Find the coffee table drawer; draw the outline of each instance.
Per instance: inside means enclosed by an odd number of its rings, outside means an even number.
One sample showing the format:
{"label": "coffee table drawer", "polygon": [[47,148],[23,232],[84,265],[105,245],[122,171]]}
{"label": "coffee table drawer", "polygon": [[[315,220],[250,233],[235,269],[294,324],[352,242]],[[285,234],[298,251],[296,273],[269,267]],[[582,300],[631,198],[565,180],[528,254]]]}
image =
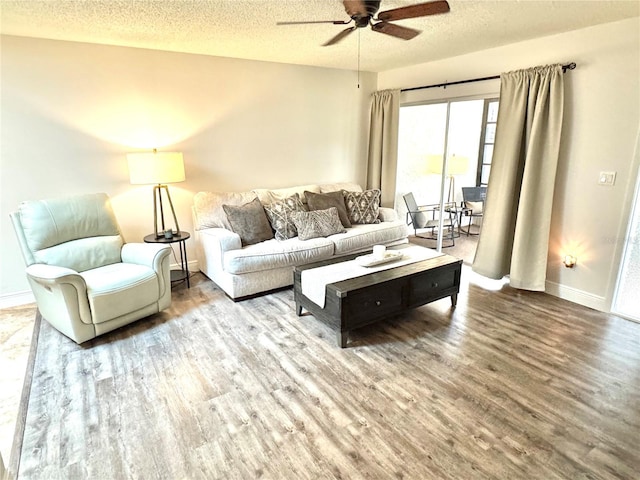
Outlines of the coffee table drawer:
{"label": "coffee table drawer", "polygon": [[447,268],[436,272],[428,272],[424,274],[413,277],[409,283],[409,299],[410,303],[414,303],[424,301],[430,298],[438,296],[441,292],[457,286],[457,282],[456,269]]}
{"label": "coffee table drawer", "polygon": [[399,282],[395,285],[382,285],[359,292],[354,292],[348,295],[344,300],[345,302],[343,308],[351,320],[351,324],[358,324],[360,319],[367,320],[381,316],[387,315],[401,308],[403,303],[402,300],[402,286]]}

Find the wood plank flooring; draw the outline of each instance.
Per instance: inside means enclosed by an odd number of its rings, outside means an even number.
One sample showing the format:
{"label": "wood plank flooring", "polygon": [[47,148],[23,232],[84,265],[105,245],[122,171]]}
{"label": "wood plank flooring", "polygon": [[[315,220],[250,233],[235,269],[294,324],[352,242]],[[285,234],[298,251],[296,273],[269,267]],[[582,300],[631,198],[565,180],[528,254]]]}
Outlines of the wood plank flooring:
{"label": "wood plank flooring", "polygon": [[12,447],[21,401],[21,395],[30,352],[36,309],[35,303],[0,310],[0,453],[7,467],[11,466]]}
{"label": "wood plank flooring", "polygon": [[[447,298],[397,317],[353,332],[347,349],[337,347],[334,332],[311,316],[296,317],[291,289],[235,304],[199,273],[189,289],[175,289],[171,309],[78,347],[42,321],[18,479],[327,479],[636,479],[640,468],[640,325],[585,308],[541,293],[524,292],[505,287],[492,292],[473,283],[463,283],[455,311]],[[462,282],[473,276],[465,267]]]}

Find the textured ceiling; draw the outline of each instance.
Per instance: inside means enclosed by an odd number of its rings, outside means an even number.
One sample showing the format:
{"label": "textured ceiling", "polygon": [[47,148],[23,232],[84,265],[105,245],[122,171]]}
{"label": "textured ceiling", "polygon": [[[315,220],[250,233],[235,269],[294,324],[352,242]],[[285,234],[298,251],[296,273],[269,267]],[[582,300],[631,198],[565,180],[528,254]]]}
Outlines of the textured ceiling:
{"label": "textured ceiling", "polygon": [[[349,19],[340,0],[0,0],[0,30],[1,34],[104,44],[346,69],[356,69],[358,65],[358,39],[360,35],[360,68],[365,71],[382,71],[443,58],[640,15],[640,2],[636,0],[602,1],[546,0],[505,0],[495,1],[449,0],[451,13],[428,17],[398,21],[402,25],[422,30],[422,34],[408,42],[366,29],[359,29],[336,46],[324,47],[320,46],[346,26],[326,24],[276,26],[277,21],[322,20]],[[382,0],[381,11],[421,2],[421,0]]]}

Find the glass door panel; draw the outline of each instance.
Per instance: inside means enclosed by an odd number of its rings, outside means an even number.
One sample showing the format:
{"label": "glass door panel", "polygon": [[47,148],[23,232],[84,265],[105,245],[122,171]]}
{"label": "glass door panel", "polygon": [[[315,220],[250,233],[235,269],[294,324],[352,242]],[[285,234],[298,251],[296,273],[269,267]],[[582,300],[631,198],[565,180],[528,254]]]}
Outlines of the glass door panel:
{"label": "glass door panel", "polygon": [[[440,197],[441,174],[433,172],[434,168],[433,162],[436,157],[443,158],[447,111],[447,103],[434,104],[403,107],[400,109],[399,130],[399,136],[396,205],[402,208],[402,213],[406,212],[403,195],[409,192],[413,193],[418,205],[439,203]],[[442,160],[439,161],[440,171]]]}
{"label": "glass door panel", "polygon": [[484,99],[460,101],[451,102],[449,119],[448,154],[448,168],[447,187],[449,194],[448,201],[460,207],[462,200],[462,187],[475,187],[477,177],[479,146],[482,129],[482,123],[484,108]]}
{"label": "glass door panel", "polygon": [[638,286],[640,283],[640,177],[639,175],[628,233],[626,237],[625,246],[613,307],[613,312],[630,319],[640,322],[640,303],[638,300]]}
{"label": "glass door panel", "polygon": [[452,234],[458,235],[457,226],[459,219],[458,208],[462,199],[461,186],[475,186],[477,176],[479,144],[481,134],[484,109],[484,100],[470,100],[401,107],[400,113],[396,208],[401,216],[407,218],[407,210],[403,196],[408,193],[412,193],[417,205],[432,208],[428,218],[439,219],[440,212],[444,212],[443,218],[454,225],[448,226],[445,221],[432,231],[431,238],[438,242],[434,246],[440,250],[443,238],[447,239],[447,246],[453,243]]}

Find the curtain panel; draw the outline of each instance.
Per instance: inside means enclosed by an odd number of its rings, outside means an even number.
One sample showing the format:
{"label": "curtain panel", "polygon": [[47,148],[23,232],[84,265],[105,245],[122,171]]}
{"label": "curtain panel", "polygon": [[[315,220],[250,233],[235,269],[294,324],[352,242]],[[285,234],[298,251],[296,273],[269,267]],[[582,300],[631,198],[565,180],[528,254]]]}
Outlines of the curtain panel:
{"label": "curtain panel", "polygon": [[563,71],[561,65],[551,65],[501,74],[500,103],[493,159],[487,191],[482,230],[472,269],[479,274],[496,279],[509,275],[511,285],[516,288],[543,292],[545,287],[548,249],[554,187],[558,160],[563,115],[564,95]]}
{"label": "curtain panel", "polygon": [[399,105],[400,89],[375,92],[372,96],[370,128],[367,170],[366,185],[368,189],[376,188],[381,190],[381,205],[393,208],[395,199],[398,141],[399,115]]}

